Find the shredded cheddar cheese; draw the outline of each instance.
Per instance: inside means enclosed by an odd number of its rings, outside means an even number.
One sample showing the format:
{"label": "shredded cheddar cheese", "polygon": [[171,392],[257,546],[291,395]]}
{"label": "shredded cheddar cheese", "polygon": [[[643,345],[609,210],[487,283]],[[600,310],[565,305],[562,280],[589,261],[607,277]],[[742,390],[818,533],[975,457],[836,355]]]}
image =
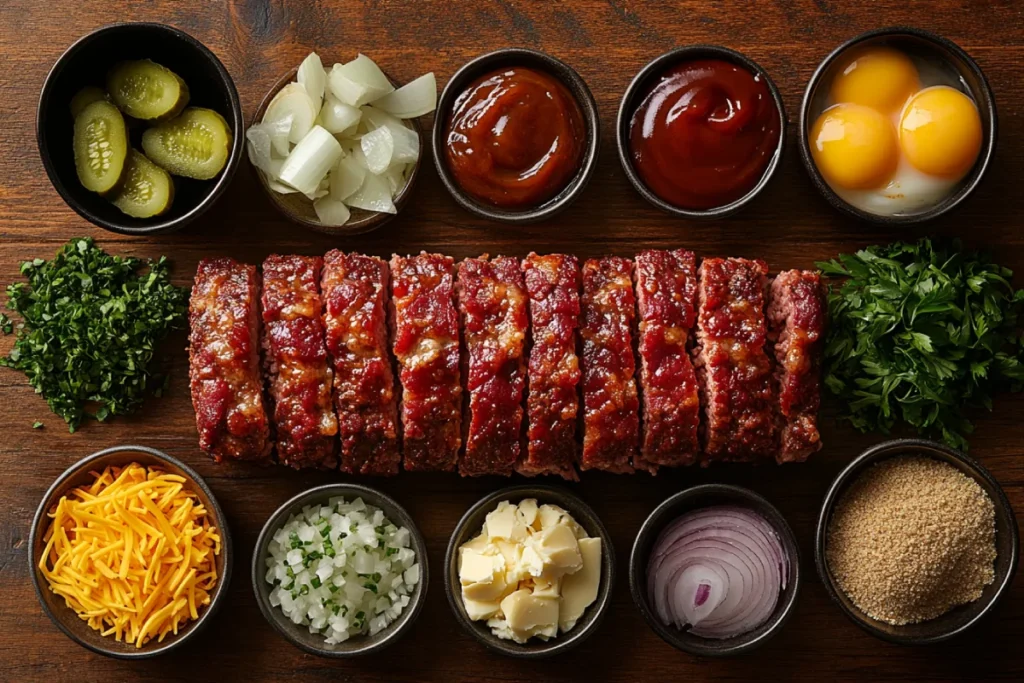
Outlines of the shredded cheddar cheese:
{"label": "shredded cheddar cheese", "polygon": [[185,487],[185,479],[158,469],[133,463],[123,468],[108,467],[101,473],[92,472],[95,480],[90,486],[78,488],[63,496],[49,515],[53,520],[45,535],[46,544],[38,566],[51,588],[93,629],[140,647],[155,637],[159,642],[199,616],[199,610],[210,603],[212,591],[218,579],[215,558],[221,551],[221,536],[198,497]]}

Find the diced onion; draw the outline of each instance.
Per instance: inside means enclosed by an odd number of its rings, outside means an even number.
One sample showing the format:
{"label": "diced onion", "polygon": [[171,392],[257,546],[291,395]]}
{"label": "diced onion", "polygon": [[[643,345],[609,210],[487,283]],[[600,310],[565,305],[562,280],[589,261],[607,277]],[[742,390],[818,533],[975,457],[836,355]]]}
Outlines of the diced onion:
{"label": "diced onion", "polygon": [[405,174],[408,167],[407,165],[398,165],[392,164],[383,175],[388,181],[391,192],[393,197],[398,195],[405,186],[406,182]]}
{"label": "diced onion", "polygon": [[367,171],[365,166],[359,163],[353,155],[348,155],[341,158],[336,167],[330,172],[330,195],[332,199],[340,202],[348,198],[360,188]]}
{"label": "diced onion", "polygon": [[288,137],[293,116],[287,115],[280,119],[251,126],[246,132],[250,159],[255,166],[270,174],[270,165],[274,158],[275,153],[282,158],[288,155],[289,147]]}
{"label": "diced onion", "polygon": [[[318,108],[303,86],[294,82],[283,87],[269,104],[262,123],[271,123],[280,121],[289,115],[293,117],[288,139],[292,143],[297,143],[305,137],[311,129],[318,114]],[[289,150],[278,150],[280,154],[287,155]]]}
{"label": "diced onion", "polygon": [[393,140],[393,151],[392,165],[415,162],[419,156],[419,135],[404,122],[396,117],[371,106],[366,106],[361,109],[363,116],[363,126],[368,134],[385,127],[391,132]]}
{"label": "diced onion", "polygon": [[732,506],[713,506],[687,512],[668,525],[656,540],[647,570],[648,594],[661,622],[682,629],[688,626],[690,634],[711,639],[724,639],[750,632],[769,619],[789,579],[789,560],[776,531],[761,515],[749,509]]}
{"label": "diced onion", "polygon": [[317,109],[322,105],[326,84],[326,75],[320,57],[314,52],[309,54],[299,67],[297,73],[297,82],[304,87]]}
{"label": "diced onion", "polygon": [[391,163],[394,151],[394,138],[389,128],[381,127],[363,135],[359,142],[367,163],[367,167],[370,172],[377,175],[384,173]]}
{"label": "diced onion", "polygon": [[322,126],[314,126],[309,132],[295,147],[285,161],[279,175],[281,181],[308,195],[314,193],[321,182],[338,161],[342,154],[341,144]]}
{"label": "diced onion", "polygon": [[322,225],[326,226],[335,227],[343,226],[348,220],[350,216],[350,212],[347,206],[341,202],[329,196],[318,199],[314,203],[314,209]]}
{"label": "diced onion", "polygon": [[342,103],[329,92],[321,109],[319,118],[322,126],[330,132],[336,134],[342,133],[354,127],[359,123],[362,113],[359,108]]}
{"label": "diced onion", "polygon": [[359,189],[344,201],[349,206],[366,210],[393,214],[398,213],[392,201],[391,189],[387,179],[371,173],[367,173]]}
{"label": "diced onion", "polygon": [[435,75],[431,72],[417,78],[392,92],[372,101],[374,106],[399,118],[406,119],[418,117],[434,111],[436,107],[437,95]]}
{"label": "diced onion", "polygon": [[366,104],[383,96],[393,91],[394,87],[389,80],[375,63],[365,55],[359,54],[356,59],[345,64],[335,64],[331,72],[328,81],[328,86],[336,98],[343,103],[357,107]]}

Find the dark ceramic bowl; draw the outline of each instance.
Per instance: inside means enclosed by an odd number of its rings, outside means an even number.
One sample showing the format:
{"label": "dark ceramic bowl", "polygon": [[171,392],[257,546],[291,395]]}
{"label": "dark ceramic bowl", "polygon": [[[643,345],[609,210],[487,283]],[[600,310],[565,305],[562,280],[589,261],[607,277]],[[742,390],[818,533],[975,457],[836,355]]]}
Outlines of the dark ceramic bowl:
{"label": "dark ceramic bowl", "polygon": [[[59,476],[46,492],[34,516],[29,538],[31,580],[44,612],[68,637],[95,653],[119,659],[146,659],[178,649],[202,631],[220,608],[226,598],[232,572],[232,540],[227,521],[213,493],[198,474],[180,461],[157,450],[143,446],[125,445],[106,449],[81,459]],[[175,635],[170,635],[161,642],[153,640],[139,648],[124,642],[118,642],[111,636],[103,636],[78,617],[65,603],[64,599],[51,591],[38,566],[45,544],[44,537],[50,521],[48,514],[65,494],[76,487],[91,484],[93,479],[90,473],[103,470],[106,466],[123,466],[134,462],[146,467],[159,466],[169,473],[186,478],[188,489],[195,493],[210,515],[222,538],[221,552],[215,560],[219,578],[212,592],[210,604],[202,609],[197,620],[189,622]]]}
{"label": "dark ceramic bowl", "polygon": [[[280,194],[272,190],[264,172],[252,166],[261,184],[276,209],[289,219],[313,230],[327,234],[348,236],[367,233],[380,227],[398,215],[352,208],[349,221],[341,227],[325,226],[321,223],[313,207],[313,202],[300,193]],[[424,156],[429,154],[420,117],[409,120],[418,136],[420,144],[420,156],[410,170],[405,185],[393,199],[396,210],[400,212],[409,202]],[[254,114],[250,125],[261,123],[270,103],[280,90],[296,79],[297,67],[283,76],[271,89],[265,97]],[[388,77],[396,88],[403,85]]]}
{"label": "dark ceramic bowl", "polygon": [[[297,647],[311,654],[331,658],[346,658],[375,653],[398,641],[409,629],[420,614],[429,582],[428,562],[426,544],[411,516],[393,499],[378,490],[366,486],[351,484],[329,484],[312,488],[292,498],[279,507],[265,524],[257,540],[252,560],[251,578],[257,603],[264,617],[278,633]],[[388,519],[398,526],[407,528],[410,533],[410,544],[420,568],[420,578],[410,598],[410,603],[400,616],[386,628],[374,635],[355,637],[335,645],[326,645],[324,636],[310,633],[308,627],[294,624],[279,607],[270,604],[271,585],[265,579],[270,542],[278,529],[285,525],[290,517],[307,506],[325,504],[333,497],[362,498],[365,503],[380,508]]]}
{"label": "dark ceramic bowl", "polygon": [[[564,653],[580,644],[596,631],[610,606],[612,590],[615,579],[615,555],[609,534],[593,510],[577,496],[564,489],[541,485],[520,485],[499,490],[486,496],[473,505],[459,521],[450,539],[445,558],[445,589],[451,608],[460,624],[472,637],[492,651],[511,657],[525,659],[542,658]],[[541,505],[546,503],[556,505],[566,510],[589,536],[601,539],[602,563],[600,584],[595,602],[589,606],[572,629],[545,642],[535,637],[524,644],[498,638],[483,621],[472,621],[465,610],[458,573],[459,547],[481,533],[486,517],[502,501],[518,502],[532,497]]]}
{"label": "dark ceramic bowl", "polygon": [[[778,510],[764,498],[750,490],[736,486],[720,484],[706,484],[692,487],[669,497],[651,513],[641,527],[633,546],[630,557],[629,574],[630,590],[634,601],[648,625],[667,643],[678,649],[694,655],[713,657],[739,655],[761,646],[780,630],[793,611],[801,582],[800,554],[795,537],[788,523]],[[695,509],[721,504],[742,506],[762,515],[777,532],[790,564],[790,578],[779,597],[773,613],[765,623],[750,632],[726,639],[706,639],[662,623],[649,601],[647,587],[647,567],[653,547],[663,529],[682,514]]]}
{"label": "dark ceramic bowl", "polygon": [[[824,500],[817,525],[815,544],[815,559],[818,573],[830,596],[854,623],[878,638],[901,645],[926,645],[940,642],[961,634],[988,614],[1010,588],[1018,563],[1020,541],[1015,515],[1001,487],[989,472],[978,462],[961,452],[932,441],[920,439],[898,439],[884,442],[868,449],[850,463],[834,480]],[[890,457],[907,454],[926,456],[948,463],[976,481],[992,500],[995,510],[996,544],[995,581],[984,589],[982,597],[971,603],[957,607],[943,615],[922,623],[897,626],[873,619],[862,612],[843,592],[832,575],[825,558],[828,530],[834,508],[846,489],[870,466]]]}
{"label": "dark ceramic bowl", "polygon": [[[920,29],[905,27],[890,27],[871,31],[858,35],[839,46],[822,61],[812,76],[803,97],[798,124],[800,155],[815,187],[834,208],[863,220],[882,225],[898,225],[919,223],[933,219],[953,209],[969,196],[979,184],[989,165],[994,152],[997,136],[997,113],[992,91],[980,67],[964,50],[950,40]],[[963,90],[970,94],[978,108],[982,124],[983,139],[978,158],[972,169],[945,199],[929,208],[911,213],[886,216],[866,212],[851,205],[832,189],[818,170],[811,155],[809,133],[814,121],[825,107],[828,87],[832,82],[837,68],[837,60],[851,48],[870,45],[889,46],[913,55],[920,55],[948,68]]]}
{"label": "dark ceramic bowl", "polygon": [[[506,48],[477,57],[456,72],[445,87],[439,99],[432,135],[435,165],[443,184],[462,208],[481,217],[509,224],[529,224],[549,218],[563,211],[581,195],[595,171],[600,142],[600,129],[598,109],[590,90],[579,74],[567,64],[545,53],[523,48]],[[491,71],[512,66],[531,67],[554,76],[566,86],[580,107],[586,127],[586,147],[577,173],[559,193],[536,208],[519,210],[508,210],[484,203],[463,190],[450,170],[445,157],[447,125],[454,103],[472,81]]]}
{"label": "dark ceramic bowl", "polygon": [[[710,45],[691,45],[669,51],[649,62],[634,78],[623,95],[619,109],[616,124],[616,140],[619,159],[627,178],[639,194],[654,206],[672,215],[688,218],[720,218],[734,214],[744,208],[766,187],[779,166],[786,140],[786,114],[781,94],[768,73],[754,61],[743,54],[725,47]],[[636,110],[664,72],[681,63],[701,59],[718,59],[735,64],[763,78],[771,95],[780,118],[780,134],[776,150],[758,183],[742,197],[726,205],[703,210],[686,209],[674,205],[659,197],[647,186],[634,167],[630,147],[630,124]]]}
{"label": "dark ceramic bowl", "polygon": [[[241,104],[232,79],[218,58],[195,38],[173,27],[155,23],[121,23],[103,27],[85,36],[69,47],[53,66],[42,88],[37,113],[37,144],[44,167],[54,187],[68,205],[85,219],[102,228],[125,235],[146,235],[177,230],[200,216],[220,197],[232,179],[240,160],[244,136]],[[128,217],[106,199],[83,188],[76,174],[73,149],[73,121],[69,107],[72,97],[84,86],[93,85],[103,88],[107,71],[120,60],[151,58],[175,72],[186,82],[190,91],[189,105],[212,109],[225,118],[233,136],[232,145],[225,168],[212,180],[197,180],[174,176],[175,195],[171,209],[164,215],[146,219]],[[126,117],[130,145],[141,150],[141,136],[147,125]]]}

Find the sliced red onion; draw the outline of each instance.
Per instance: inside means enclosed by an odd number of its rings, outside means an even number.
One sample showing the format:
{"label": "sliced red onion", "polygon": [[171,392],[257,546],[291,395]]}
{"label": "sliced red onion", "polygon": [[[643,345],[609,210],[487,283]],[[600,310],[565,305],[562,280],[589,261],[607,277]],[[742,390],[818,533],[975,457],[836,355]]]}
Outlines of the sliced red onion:
{"label": "sliced red onion", "polygon": [[736,506],[713,506],[686,513],[669,524],[656,540],[648,565],[648,595],[661,622],[706,638],[723,639],[747,633],[761,625],[770,617],[789,578],[789,561],[777,532],[763,516],[751,510]]}

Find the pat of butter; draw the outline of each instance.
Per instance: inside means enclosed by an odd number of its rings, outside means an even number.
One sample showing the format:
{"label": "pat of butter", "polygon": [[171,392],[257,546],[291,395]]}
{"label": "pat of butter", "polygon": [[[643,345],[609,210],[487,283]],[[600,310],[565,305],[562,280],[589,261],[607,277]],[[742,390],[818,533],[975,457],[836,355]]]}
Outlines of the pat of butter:
{"label": "pat of butter", "polygon": [[464,597],[463,601],[468,617],[474,621],[489,619],[496,615],[500,609],[500,601],[495,601],[489,602],[466,599]]}
{"label": "pat of butter", "polygon": [[601,538],[584,538],[577,542],[582,558],[582,567],[579,571],[562,577],[559,619],[559,626],[563,632],[572,629],[583,613],[596,599],[599,587],[601,570]]}
{"label": "pat of butter", "polygon": [[523,547],[519,564],[519,568],[524,576],[527,575],[538,577],[544,575],[546,566],[543,558],[531,544]]}
{"label": "pat of butter", "polygon": [[521,559],[523,548],[522,544],[518,542],[513,542],[499,539],[490,544],[488,547],[496,549],[504,557],[506,570],[506,583],[514,585],[526,577],[528,573],[523,567],[521,563]]}
{"label": "pat of butter", "polygon": [[539,507],[537,513],[537,519],[539,520],[541,529],[546,529],[557,525],[563,516],[567,516],[567,512],[560,507],[548,504],[544,504]]}
{"label": "pat of butter", "polygon": [[563,524],[557,524],[533,535],[528,542],[528,549],[532,548],[541,558],[543,568],[540,574],[531,572],[535,576],[541,576],[549,580],[553,578],[578,571],[583,566],[583,562],[577,539],[571,528]]}
{"label": "pat of butter", "polygon": [[538,513],[538,507],[536,499],[524,499],[519,504],[517,508],[517,513],[520,520],[525,526],[530,527],[534,526]]}
{"label": "pat of butter", "polygon": [[501,610],[517,642],[525,642],[529,637],[537,635],[548,637],[552,637],[557,634],[559,611],[559,600],[534,596],[529,590],[522,589],[514,592],[501,601]]}
{"label": "pat of butter", "polygon": [[472,549],[464,549],[461,554],[461,568],[459,574],[464,599],[485,602],[492,602],[498,600],[505,591],[506,587],[504,558],[500,553],[490,554],[482,553]]}
{"label": "pat of butter", "polygon": [[536,597],[552,598],[557,599],[560,597],[560,587],[564,577],[558,577],[549,581],[542,578],[535,579],[532,594]]}
{"label": "pat of butter", "polygon": [[516,540],[526,539],[527,529],[517,515],[517,507],[504,500],[497,508],[486,516],[485,526],[486,534],[491,542],[497,539]]}

